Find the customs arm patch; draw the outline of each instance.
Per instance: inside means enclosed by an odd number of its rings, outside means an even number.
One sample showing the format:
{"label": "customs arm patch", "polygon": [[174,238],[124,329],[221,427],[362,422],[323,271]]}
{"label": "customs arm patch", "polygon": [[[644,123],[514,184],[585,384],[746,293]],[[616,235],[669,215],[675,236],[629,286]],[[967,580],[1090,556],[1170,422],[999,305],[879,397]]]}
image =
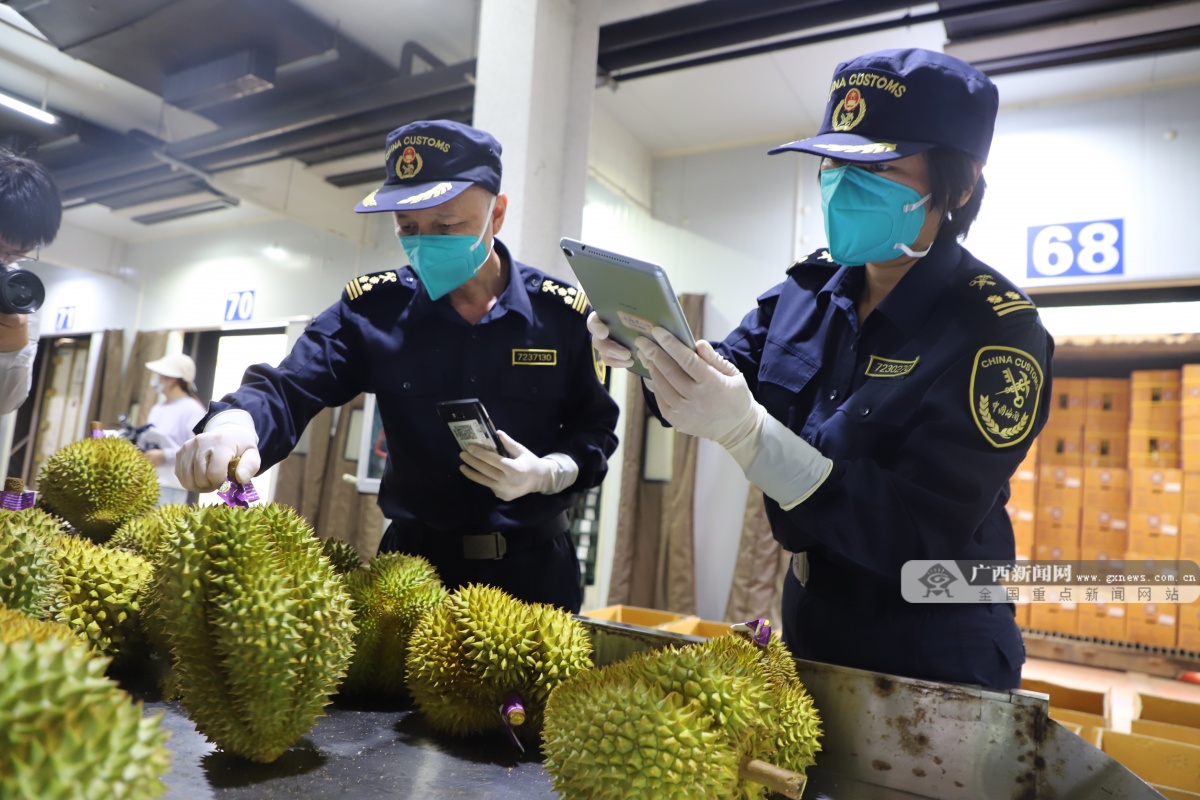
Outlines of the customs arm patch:
{"label": "customs arm patch", "polygon": [[973,365],[970,382],[970,410],[977,427],[990,444],[997,448],[1005,448],[1018,444],[1027,438],[1036,421],[1044,380],[1042,367],[1033,356],[1019,349],[1003,346],[986,346],[977,352]]}

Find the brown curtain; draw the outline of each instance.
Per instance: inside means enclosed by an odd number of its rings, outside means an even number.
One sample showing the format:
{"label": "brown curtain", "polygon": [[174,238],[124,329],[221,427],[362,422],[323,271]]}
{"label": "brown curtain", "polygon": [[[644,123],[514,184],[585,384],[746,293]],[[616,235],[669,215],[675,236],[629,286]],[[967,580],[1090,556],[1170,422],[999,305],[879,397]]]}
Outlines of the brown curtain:
{"label": "brown curtain", "polygon": [[332,441],[331,430],[333,409],[325,408],[317,414],[309,424],[306,433],[308,445],[305,453],[294,451],[279,464],[275,487],[275,502],[290,506],[311,522],[317,521],[326,469],[326,464]]}
{"label": "brown curtain", "polygon": [[[343,479],[344,475],[356,474],[357,460],[345,459],[347,439],[349,435],[351,418],[355,412],[362,414],[365,396],[360,395],[349,403],[341,407],[333,439],[329,442],[320,492],[319,510],[306,517],[322,539],[334,538],[346,541],[355,546],[361,558],[367,560],[376,554],[383,532],[383,518],[374,494],[359,494],[356,484]],[[319,438],[317,428],[312,428],[313,441]],[[328,430],[328,417],[325,426],[322,430]],[[310,458],[314,448],[310,444]],[[363,425],[371,424],[364,420]]]}
{"label": "brown curtain", "polygon": [[781,601],[783,581],[790,566],[791,554],[783,550],[772,536],[763,504],[763,493],[758,487],[751,485],[746,504],[738,557],[725,615],[727,621],[736,622],[762,618],[770,620],[778,630],[781,623]]}
{"label": "brown curtain", "polygon": [[106,330],[101,334],[100,349],[87,416],[87,421],[98,420],[110,428],[115,426],[120,411],[116,409],[116,400],[119,395],[122,376],[123,330]]}
{"label": "brown curtain", "polygon": [[[130,356],[124,370],[119,390],[115,396],[112,408],[116,416],[128,413],[130,424],[136,426],[144,423],[146,416],[156,400],[155,392],[150,388],[150,377],[145,367],[146,362],[158,359],[165,355],[168,331],[140,331],[135,334]],[[115,416],[113,419],[103,418],[107,424],[116,424]],[[102,410],[109,408],[106,404]]]}
{"label": "brown curtain", "polygon": [[[642,453],[646,419],[650,415],[642,394],[641,381],[631,376],[626,401],[621,496],[613,564],[607,602],[668,610],[693,615],[696,605],[694,540],[694,504],[697,439],[679,433],[675,438],[672,479],[669,483],[642,481]],[[703,331],[703,295],[681,295],[681,304],[692,331]]]}

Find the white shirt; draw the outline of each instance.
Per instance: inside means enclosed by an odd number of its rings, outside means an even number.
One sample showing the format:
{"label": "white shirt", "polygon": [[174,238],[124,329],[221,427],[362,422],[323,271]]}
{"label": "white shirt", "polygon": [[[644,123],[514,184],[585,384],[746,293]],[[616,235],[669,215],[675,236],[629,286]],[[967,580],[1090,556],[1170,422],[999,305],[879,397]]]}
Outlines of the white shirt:
{"label": "white shirt", "polygon": [[29,393],[32,382],[32,371],[37,349],[41,315],[40,311],[28,316],[28,334],[29,340],[26,346],[19,350],[10,352],[0,352],[0,414],[6,414],[15,410],[22,405]]}
{"label": "white shirt", "polygon": [[159,485],[173,488],[183,488],[174,475],[174,467],[177,451],[184,443],[194,436],[192,429],[203,417],[207,411],[206,407],[199,401],[189,396],[184,396],[169,402],[161,402],[152,407],[147,416],[147,422],[153,425],[155,430],[169,437],[174,444],[173,448],[163,447],[164,463],[156,468]]}

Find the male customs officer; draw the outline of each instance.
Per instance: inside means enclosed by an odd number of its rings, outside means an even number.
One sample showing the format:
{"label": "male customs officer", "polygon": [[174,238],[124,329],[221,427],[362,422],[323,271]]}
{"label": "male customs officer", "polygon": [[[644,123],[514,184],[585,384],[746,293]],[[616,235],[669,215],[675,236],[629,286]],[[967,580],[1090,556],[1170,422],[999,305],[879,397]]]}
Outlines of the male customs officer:
{"label": "male customs officer", "polygon": [[[338,302],[315,318],[279,367],[251,366],[238,390],[214,404],[176,460],[180,482],[196,491],[211,490],[222,482],[232,456],[241,455],[237,476],[244,481],[287,456],[312,417],[324,407],[341,406],[363,391],[375,394],[387,440],[388,458],[377,501],[390,523],[379,550],[420,554],[431,561],[449,588],[473,582],[495,585],[522,599],[579,611],[582,599],[579,565],[565,515],[576,492],[599,484],[616,444],[617,407],[602,384],[585,325],[586,299],[583,292],[513,259],[496,236],[503,224],[508,200],[500,191],[501,147],[489,133],[451,121],[419,121],[392,131],[385,144],[386,180],[357,206],[358,213],[390,212],[411,266],[352,279]],[[463,453],[437,411],[438,401],[480,398],[496,425],[508,458],[475,446]]]}

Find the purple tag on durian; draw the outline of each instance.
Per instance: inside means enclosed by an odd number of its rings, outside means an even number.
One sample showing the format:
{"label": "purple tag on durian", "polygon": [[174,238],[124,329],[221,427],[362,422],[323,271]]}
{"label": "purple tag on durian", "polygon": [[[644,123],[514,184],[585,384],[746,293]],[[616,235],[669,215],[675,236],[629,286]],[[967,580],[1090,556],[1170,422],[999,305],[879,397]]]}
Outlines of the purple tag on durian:
{"label": "purple tag on durian", "polygon": [[522,725],[525,721],[526,713],[522,700],[517,694],[510,694],[500,708],[500,713],[503,720],[506,733],[511,743],[524,753],[524,747],[514,730],[514,726]]}
{"label": "purple tag on durian", "polygon": [[0,507],[5,510],[18,511],[25,510],[33,507],[36,499],[36,492],[31,491],[27,492],[16,492],[4,491],[0,493]]}
{"label": "purple tag on durian", "polygon": [[244,485],[232,479],[227,479],[217,491],[217,495],[230,507],[248,507],[252,503],[260,499],[252,483],[248,481]]}
{"label": "purple tag on durian", "polygon": [[768,620],[764,618],[759,618],[743,623],[736,623],[731,626],[732,630],[740,632],[749,633],[751,637],[751,641],[757,646],[765,649],[769,644],[772,632],[770,624]]}

